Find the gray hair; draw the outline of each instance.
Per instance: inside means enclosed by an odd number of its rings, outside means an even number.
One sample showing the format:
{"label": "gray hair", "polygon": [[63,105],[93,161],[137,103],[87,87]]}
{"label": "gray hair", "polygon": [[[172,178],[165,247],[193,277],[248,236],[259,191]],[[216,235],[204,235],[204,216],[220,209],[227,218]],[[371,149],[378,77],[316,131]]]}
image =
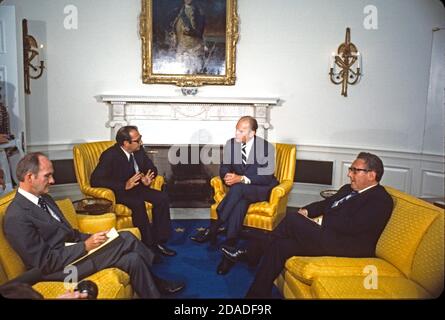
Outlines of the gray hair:
{"label": "gray hair", "polygon": [[16,172],[17,179],[22,182],[23,182],[25,177],[28,172],[32,173],[33,175],[37,175],[39,171],[40,161],[40,157],[46,157],[46,155],[40,152],[34,152],[32,153],[26,154],[18,163],[17,165]]}

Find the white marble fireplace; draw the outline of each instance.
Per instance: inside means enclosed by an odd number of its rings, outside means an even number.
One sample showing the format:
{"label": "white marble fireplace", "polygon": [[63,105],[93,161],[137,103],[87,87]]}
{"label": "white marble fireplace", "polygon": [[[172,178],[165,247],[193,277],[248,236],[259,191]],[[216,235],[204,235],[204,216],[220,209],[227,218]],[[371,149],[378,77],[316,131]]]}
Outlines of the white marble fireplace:
{"label": "white marble fireplace", "polygon": [[127,125],[136,125],[143,136],[144,143],[149,144],[223,144],[230,138],[234,136],[236,122],[241,116],[248,115],[255,117],[258,121],[259,127],[257,134],[262,137],[267,138],[268,131],[273,125],[270,118],[270,109],[279,105],[279,98],[208,97],[194,96],[159,97],[153,96],[122,95],[101,95],[96,98],[109,106],[109,117],[105,125],[111,129],[110,138],[114,140],[117,130],[121,127]]}

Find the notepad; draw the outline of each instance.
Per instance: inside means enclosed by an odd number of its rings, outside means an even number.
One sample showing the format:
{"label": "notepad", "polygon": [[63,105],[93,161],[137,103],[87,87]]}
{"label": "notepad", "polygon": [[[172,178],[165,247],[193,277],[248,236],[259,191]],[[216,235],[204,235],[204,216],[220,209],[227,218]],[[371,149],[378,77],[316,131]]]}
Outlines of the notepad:
{"label": "notepad", "polygon": [[[109,230],[109,231],[106,235],[108,239],[102,244],[94,249],[90,250],[87,254],[72,262],[68,265],[73,265],[88,257],[102,248],[107,245],[114,240],[119,237],[119,233],[117,232],[115,228],[113,228]],[[72,245],[72,243],[65,243],[65,247],[66,246]]]}

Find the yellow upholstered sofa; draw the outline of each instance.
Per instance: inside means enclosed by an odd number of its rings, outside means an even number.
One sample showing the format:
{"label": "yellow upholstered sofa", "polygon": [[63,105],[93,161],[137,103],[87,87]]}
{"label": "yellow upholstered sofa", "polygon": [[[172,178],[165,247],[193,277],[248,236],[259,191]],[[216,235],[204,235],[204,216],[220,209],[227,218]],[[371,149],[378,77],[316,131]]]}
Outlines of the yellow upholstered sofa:
{"label": "yellow upholstered sofa", "polygon": [[439,297],[444,287],[444,210],[419,199],[389,187],[385,187],[394,200],[394,207],[392,215],[377,244],[375,258],[306,257],[295,256],[287,260],[283,272],[276,280],[276,284],[285,298],[312,299],[427,299]]}
{"label": "yellow upholstered sofa", "polygon": [[[95,198],[103,198],[112,201],[113,205],[113,211],[116,213],[117,219],[116,223],[118,228],[128,228],[133,227],[131,216],[132,212],[130,208],[122,204],[116,204],[116,201],[114,193],[111,189],[105,188],[92,188],[90,182],[90,176],[97,165],[101,154],[115,143],[114,141],[99,141],[101,142],[85,143],[74,146],[73,153],[75,172],[80,189],[85,196]],[[152,183],[150,187],[160,191],[164,183],[164,179],[162,176],[158,175]],[[146,202],[147,214],[151,222],[152,207],[152,203]]]}
{"label": "yellow upholstered sofa", "polygon": [[[15,196],[15,190],[0,198],[0,285],[17,277],[26,271],[25,265],[20,257],[10,245],[4,234],[3,227],[4,216],[7,208]],[[86,278],[93,281],[98,285],[98,299],[130,298],[133,296],[133,292],[128,274],[116,268],[109,268],[100,271]],[[112,213],[107,213],[102,215],[94,216],[77,215],[73,206],[69,199],[56,201],[56,202],[66,218],[74,228],[86,233],[92,233],[109,229],[116,226],[116,216]],[[46,298],[55,298],[67,291],[66,290],[63,282],[39,282],[32,287]],[[125,229],[131,232],[140,239],[140,234],[137,228]]]}
{"label": "yellow upholstered sofa", "polygon": [[[268,201],[258,202],[250,204],[244,220],[244,226],[256,228],[269,231],[273,230],[285,216],[288,199],[288,196],[293,186],[294,180],[296,161],[296,146],[287,144],[274,143],[275,151],[275,170],[274,175],[280,184],[273,188]],[[214,189],[214,197],[215,203],[211,205],[210,215],[212,219],[217,219],[217,213],[216,209],[224,197],[228,189],[225,185],[220,177],[216,176],[211,179],[211,185]]]}

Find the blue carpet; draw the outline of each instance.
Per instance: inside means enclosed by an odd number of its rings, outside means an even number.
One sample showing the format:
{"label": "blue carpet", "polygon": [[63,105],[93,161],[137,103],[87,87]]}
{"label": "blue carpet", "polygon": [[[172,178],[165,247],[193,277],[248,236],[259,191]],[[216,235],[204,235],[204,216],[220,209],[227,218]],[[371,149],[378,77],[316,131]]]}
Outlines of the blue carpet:
{"label": "blue carpet", "polygon": [[[163,257],[163,261],[159,264],[154,265],[153,270],[156,274],[164,278],[185,281],[187,287],[173,298],[186,299],[215,298],[228,298],[232,299],[243,298],[253,280],[255,268],[250,268],[246,263],[236,263],[227,275],[217,275],[216,269],[221,259],[222,255],[217,246],[212,248],[208,243],[200,244],[189,239],[189,236],[197,232],[197,228],[206,228],[209,224],[209,220],[172,220],[173,231],[168,246],[177,251],[177,255],[173,257]],[[275,287],[273,293],[273,298],[281,298],[281,296]],[[224,236],[218,236],[219,244],[224,240]]]}

